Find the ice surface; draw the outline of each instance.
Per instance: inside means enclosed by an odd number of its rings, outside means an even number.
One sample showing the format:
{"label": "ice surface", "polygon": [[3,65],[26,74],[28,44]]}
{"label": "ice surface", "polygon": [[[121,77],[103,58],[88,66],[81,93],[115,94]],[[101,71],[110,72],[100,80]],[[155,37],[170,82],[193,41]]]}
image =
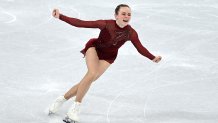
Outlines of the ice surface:
{"label": "ice surface", "polygon": [[144,57],[140,55],[129,41],[120,49],[118,58],[115,62],[104,74],[101,78],[94,83],[85,98],[82,105],[81,120],[82,123],[186,123],[218,123],[218,51],[218,0],[150,0],[127,1],[121,0],[117,1],[111,0],[104,1],[100,0],[84,1],[86,0],[39,0],[35,1],[31,0],[0,0],[0,89],[0,123],[60,123],[72,102],[68,101],[56,116],[50,117],[46,116],[46,111],[50,103],[57,97],[63,94],[83,77],[86,72],[86,64],[80,51],[89,39],[98,36],[99,30],[95,29],[85,29],[73,27],[61,21],[51,17],[51,12],[53,8],[59,8],[62,13],[67,15],[85,20],[110,19],[114,19],[114,9],[118,4],[123,3],[129,4],[132,9],[132,15],[131,26],[136,29],[143,45],[151,52],[155,55],[160,55],[164,58],[160,63],[156,64]]}

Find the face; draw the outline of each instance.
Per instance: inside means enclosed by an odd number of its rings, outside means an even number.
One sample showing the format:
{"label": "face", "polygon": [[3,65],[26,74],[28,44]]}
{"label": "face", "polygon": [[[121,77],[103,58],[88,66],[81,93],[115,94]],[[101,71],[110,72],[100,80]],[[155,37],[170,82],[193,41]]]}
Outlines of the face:
{"label": "face", "polygon": [[115,14],[116,21],[119,26],[123,27],[127,26],[131,18],[131,9],[128,7],[121,7],[118,12],[118,14]]}

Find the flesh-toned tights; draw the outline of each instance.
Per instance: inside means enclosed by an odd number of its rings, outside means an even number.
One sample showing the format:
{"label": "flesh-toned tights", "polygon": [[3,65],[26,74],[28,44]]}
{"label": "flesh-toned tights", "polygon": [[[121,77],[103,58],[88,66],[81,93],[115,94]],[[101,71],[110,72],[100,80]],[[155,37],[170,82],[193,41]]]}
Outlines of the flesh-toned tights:
{"label": "flesh-toned tights", "polygon": [[67,100],[71,98],[72,97],[76,96],[76,101],[78,102],[82,102],[82,100],[85,95],[89,89],[92,83],[93,82],[99,78],[107,69],[111,64],[104,60],[99,60],[98,56],[97,55],[97,51],[96,53],[95,47],[90,47],[86,52],[85,59],[86,57],[86,63],[88,71],[87,72],[80,82],[73,86],[64,96]]}

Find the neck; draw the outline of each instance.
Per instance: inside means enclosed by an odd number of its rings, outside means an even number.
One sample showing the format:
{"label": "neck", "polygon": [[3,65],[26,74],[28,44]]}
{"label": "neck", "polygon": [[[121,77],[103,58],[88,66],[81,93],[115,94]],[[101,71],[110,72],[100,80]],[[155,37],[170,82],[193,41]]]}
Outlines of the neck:
{"label": "neck", "polygon": [[116,19],[116,23],[120,28],[124,28],[124,26],[120,24],[119,23]]}

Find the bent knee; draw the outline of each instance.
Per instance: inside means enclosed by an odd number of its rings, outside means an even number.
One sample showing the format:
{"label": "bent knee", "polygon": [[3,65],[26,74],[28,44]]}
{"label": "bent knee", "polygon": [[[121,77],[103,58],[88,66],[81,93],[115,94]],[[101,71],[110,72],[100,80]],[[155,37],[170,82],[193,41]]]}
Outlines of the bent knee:
{"label": "bent knee", "polygon": [[88,76],[93,80],[95,80],[96,79],[98,75],[98,71],[92,70],[94,71],[88,71]]}

